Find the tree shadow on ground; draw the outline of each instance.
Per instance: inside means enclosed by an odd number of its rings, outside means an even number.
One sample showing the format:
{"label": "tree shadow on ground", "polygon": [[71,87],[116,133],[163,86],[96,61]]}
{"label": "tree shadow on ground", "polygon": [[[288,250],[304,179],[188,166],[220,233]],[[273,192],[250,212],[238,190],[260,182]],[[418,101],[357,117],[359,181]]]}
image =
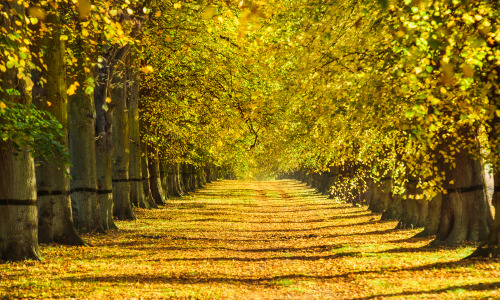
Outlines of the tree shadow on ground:
{"label": "tree shadow on ground", "polygon": [[336,216],[325,218],[307,220],[297,221],[290,221],[284,217],[282,218],[286,220],[280,221],[269,221],[265,220],[261,221],[243,221],[239,220],[219,219],[214,218],[200,219],[188,220],[183,222],[197,222],[212,221],[227,222],[240,223],[263,224],[295,224],[314,223],[329,222],[327,221],[346,219],[355,219],[369,216],[372,214],[352,214],[347,216]]}
{"label": "tree shadow on ground", "polygon": [[238,257],[206,257],[184,258],[152,259],[148,261],[157,262],[191,261],[216,262],[226,261],[249,262],[262,262],[279,260],[290,261],[313,261],[335,259],[346,257],[352,257],[359,256],[361,252],[346,252],[335,254],[330,255],[326,255],[304,256],[306,255],[294,256],[286,252],[284,253],[275,253],[276,255],[280,255],[282,256],[266,257],[260,258]]}
{"label": "tree shadow on ground", "polygon": [[[494,291],[500,289],[500,281],[495,281],[497,282],[460,285],[452,286],[444,288],[431,290],[427,291],[407,291],[399,293],[395,293],[379,294],[366,297],[352,298],[353,299],[361,300],[364,299],[377,299],[381,298],[390,297],[405,298],[405,296],[413,296],[431,294],[436,294],[448,292],[452,292],[457,290],[476,291],[485,291],[490,290]],[[447,297],[451,298],[455,298],[457,297],[451,294]]]}
{"label": "tree shadow on ground", "polygon": [[415,253],[420,252],[418,253],[427,252],[435,252],[443,249],[450,250],[461,248],[463,246],[455,246],[457,247],[451,246],[447,247],[441,246],[438,247],[429,245],[424,245],[426,246],[416,248],[408,247],[403,247],[391,249],[379,252],[377,253]]}
{"label": "tree shadow on ground", "polygon": [[359,218],[366,217],[371,215],[371,213],[365,213],[363,214],[351,214],[347,216],[340,215],[338,216],[334,216],[326,218],[314,219],[310,220],[294,221],[285,220],[281,221],[270,221],[266,220],[258,221],[251,221],[233,220],[225,218],[218,219],[213,217],[211,218],[207,218],[187,220],[183,221],[188,223],[205,222],[210,222],[233,223],[237,223],[260,224],[297,224],[316,223],[327,222],[333,220],[354,219]]}
{"label": "tree shadow on ground", "polygon": [[[342,245],[314,245],[316,246],[300,247],[278,247],[264,248],[242,249],[238,249],[234,248],[213,246],[213,247],[208,246],[204,247],[203,246],[187,247],[174,247],[170,246],[158,247],[155,246],[154,249],[158,251],[191,251],[195,249],[200,251],[209,250],[217,250],[234,252],[245,253],[265,253],[269,252],[278,253],[301,252],[314,252],[318,253],[325,252],[329,252],[333,250],[342,248]],[[136,246],[126,247],[131,250],[144,250],[149,251],[152,249],[143,246],[143,243],[139,244],[139,242]]]}
{"label": "tree shadow on ground", "polygon": [[[176,284],[183,285],[206,284],[225,284],[238,285],[242,284],[258,286],[274,286],[277,281],[283,280],[306,281],[314,281],[323,282],[336,279],[351,280],[349,278],[367,275],[385,274],[389,273],[398,272],[433,270],[459,268],[467,263],[460,261],[453,261],[398,269],[391,269],[369,270],[347,272],[339,274],[325,275],[288,274],[273,276],[265,276],[261,277],[249,276],[246,278],[215,275],[209,276],[198,273],[195,269],[191,272],[173,275],[154,275],[137,273],[108,276],[82,276],[78,275],[65,277],[60,279],[67,281],[79,283],[84,282],[100,282],[105,284],[128,283],[155,284]],[[496,281],[491,283],[484,283],[461,285],[438,289],[425,291],[406,291],[399,293],[392,293],[372,295],[363,297],[353,298],[351,299],[369,299],[390,297],[405,298],[412,295],[424,295],[440,293],[457,290],[484,291],[490,290],[494,291],[500,288],[500,281]],[[330,256],[296,257],[283,257],[258,259],[236,258],[197,258],[179,259],[177,260],[204,261],[208,260],[215,262],[223,260],[228,261],[263,262],[275,259],[290,259],[315,260],[329,258],[333,259],[345,256],[356,256],[360,252],[348,252]],[[159,259],[153,261],[163,262],[167,262],[178,259]]]}

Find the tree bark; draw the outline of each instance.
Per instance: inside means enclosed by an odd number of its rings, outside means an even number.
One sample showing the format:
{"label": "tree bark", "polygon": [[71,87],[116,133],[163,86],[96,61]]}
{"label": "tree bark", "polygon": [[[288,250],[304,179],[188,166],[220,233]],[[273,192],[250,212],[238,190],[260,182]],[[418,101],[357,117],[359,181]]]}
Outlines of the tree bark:
{"label": "tree bark", "polygon": [[[497,258],[500,257],[500,171],[500,162],[496,161],[496,163],[493,167],[493,177],[494,189],[492,197],[492,202],[495,212],[494,222],[492,224],[490,233],[485,243],[476,249],[471,256],[476,257],[476,256]],[[494,114],[493,118],[489,122],[489,143],[491,143],[493,156],[500,154],[500,142],[499,138],[500,128],[500,116]],[[491,97],[492,104],[496,104],[498,108],[500,105],[500,97]],[[494,157],[492,161],[495,161]]]}
{"label": "tree bark", "polygon": [[174,169],[175,187],[177,191],[177,192],[180,196],[184,196],[186,194],[182,185],[182,177],[180,165],[179,163],[174,163]]}
{"label": "tree bark", "polygon": [[482,167],[480,162],[474,159],[464,150],[455,154],[455,166],[445,166],[445,186],[447,194],[443,195],[441,219],[436,239],[433,244],[458,244],[465,241],[481,241],[485,240],[490,232],[490,224],[492,224],[492,216],[486,195],[486,190]]}
{"label": "tree bark", "polygon": [[145,199],[146,208],[158,208],[158,207],[153,198],[150,185],[150,176],[148,166],[148,157],[147,148],[146,144],[141,141],[140,143],[142,152],[143,154],[141,158],[141,160],[143,180],[142,182]]}
{"label": "tree bark", "polygon": [[38,245],[37,210],[36,182],[35,175],[34,161],[29,150],[25,148],[18,153],[12,146],[12,142],[5,142],[0,140],[0,166],[2,166],[0,176],[0,259],[14,261],[28,259],[40,259],[40,254]]}
{"label": "tree bark", "polygon": [[[64,157],[56,156],[50,162],[43,159],[37,159],[36,176],[37,176],[38,240],[42,243],[49,243],[53,242],[71,245],[84,245],[83,241],[79,235],[73,222],[70,193],[69,166],[63,165]],[[48,112],[60,122],[63,136],[57,141],[66,147],[68,146],[68,122],[67,107],[68,103],[66,81],[65,49],[64,42],[60,40],[61,32],[60,19],[52,13],[46,18],[45,23],[49,25],[52,30],[41,39],[41,48],[46,49],[43,58],[47,67],[45,72],[37,74],[45,78],[47,83],[43,86],[39,84],[41,78],[35,79],[36,84],[33,91],[35,105],[40,109]],[[52,105],[46,104],[49,99]]]}
{"label": "tree bark", "polygon": [[160,172],[160,179],[161,185],[164,195],[165,198],[167,198],[169,193],[168,188],[168,170],[166,162],[162,161],[161,160],[159,164]]}
{"label": "tree bark", "polygon": [[130,186],[130,202],[137,207],[143,208],[147,208],[146,199],[143,187],[143,174],[141,154],[140,136],[139,117],[138,103],[139,93],[139,85],[140,77],[133,68],[129,68],[131,84],[130,85],[130,95],[128,103],[130,127],[130,162],[129,166]]}
{"label": "tree bark", "polygon": [[111,89],[111,95],[112,103],[116,103],[115,110],[113,114],[113,132],[112,136],[113,144],[113,189],[114,216],[121,220],[135,220],[130,199],[129,165],[130,161],[129,115],[127,108],[128,95],[127,90],[127,75],[126,66],[122,65],[126,69],[115,70],[113,78],[113,85]]}
{"label": "tree bark", "polygon": [[95,121],[96,113],[94,105],[94,97],[85,91],[84,83],[87,78],[93,78],[92,74],[87,74],[87,64],[85,59],[86,43],[82,39],[78,38],[76,44],[76,49],[73,49],[78,61],[75,67],[77,74],[76,79],[80,84],[74,95],[69,96],[68,103],[68,127],[70,160],[71,164],[70,171],[72,179],[70,183],[71,189],[71,198],[74,222],[79,231],[84,232],[104,232],[100,215],[100,207],[97,195],[98,190],[97,179],[96,161],[95,138]]}
{"label": "tree bark", "polygon": [[168,197],[180,197],[179,191],[175,188],[175,181],[174,164],[170,163],[167,163],[166,165],[167,173]]}
{"label": "tree bark", "polygon": [[162,188],[160,174],[160,168],[159,164],[158,151],[153,149],[152,147],[149,147],[149,153],[155,153],[148,158],[148,166],[150,178],[150,186],[152,195],[155,203],[159,205],[163,205],[165,201],[165,196]]}
{"label": "tree bark", "polygon": [[[41,259],[38,244],[38,226],[36,183],[34,161],[30,150],[26,147],[22,147],[18,153],[14,147],[14,141],[0,139],[0,260],[6,260]],[[0,99],[27,105],[31,102],[31,94],[27,89],[25,80],[17,78],[17,71],[12,68],[0,73]],[[24,17],[24,9],[14,1],[10,1],[4,7],[0,7],[0,22],[4,31],[14,32],[18,29],[16,24],[17,18],[8,18],[13,12],[6,12],[7,8],[11,9],[20,16],[22,21]],[[12,96],[2,93],[8,89],[17,89],[21,96]],[[17,44],[16,48],[24,45]]]}
{"label": "tree bark", "polygon": [[370,210],[374,213],[383,213],[387,208],[392,197],[392,177],[388,176],[382,178],[379,182],[373,181],[372,186],[372,191],[370,204],[368,208]]}
{"label": "tree bark", "polygon": [[98,69],[98,75],[95,77],[97,82],[94,93],[95,108],[96,114],[95,138],[96,160],[96,165],[98,192],[98,197],[100,208],[100,215],[104,230],[114,229],[118,229],[113,218],[113,207],[112,174],[112,170],[113,144],[112,140],[113,132],[113,109],[109,109],[107,100],[109,92],[109,78],[111,75],[111,67],[108,62],[102,62],[103,66]]}
{"label": "tree bark", "polygon": [[441,213],[442,195],[438,195],[428,202],[428,213],[426,218],[424,222],[424,230],[421,232],[415,235],[415,237],[424,237],[431,236],[437,234],[439,226]]}
{"label": "tree bark", "polygon": [[190,183],[190,176],[189,167],[186,163],[182,163],[180,169],[182,176],[182,184],[183,190],[187,193],[191,192],[193,191]]}

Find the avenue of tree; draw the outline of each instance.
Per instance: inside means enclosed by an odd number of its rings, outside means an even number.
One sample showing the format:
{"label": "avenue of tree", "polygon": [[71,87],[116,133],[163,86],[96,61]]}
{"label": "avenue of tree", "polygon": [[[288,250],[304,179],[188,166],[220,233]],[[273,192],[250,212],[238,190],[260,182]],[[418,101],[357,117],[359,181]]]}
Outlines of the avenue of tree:
{"label": "avenue of tree", "polygon": [[[113,219],[134,220],[133,207],[156,208],[169,197],[180,197],[215,179],[267,175],[296,178],[341,200],[364,206],[388,220],[398,220],[400,228],[423,227],[422,235],[436,235],[434,244],[457,244],[465,241],[482,242],[474,255],[499,256],[500,237],[499,195],[500,142],[500,4],[493,0],[468,1],[450,0],[276,0],[260,1],[68,0],[32,1],[0,1],[0,138],[0,260],[40,259],[38,243],[84,244],[80,232],[103,232],[117,228]],[[494,189],[488,196],[485,169],[493,176]]]}

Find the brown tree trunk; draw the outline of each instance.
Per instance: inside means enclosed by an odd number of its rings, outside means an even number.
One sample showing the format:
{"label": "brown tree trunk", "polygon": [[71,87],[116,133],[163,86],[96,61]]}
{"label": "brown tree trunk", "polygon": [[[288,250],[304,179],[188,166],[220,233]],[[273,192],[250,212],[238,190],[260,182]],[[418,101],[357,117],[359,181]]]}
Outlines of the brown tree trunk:
{"label": "brown tree trunk", "polygon": [[140,77],[133,68],[129,68],[131,84],[130,85],[130,95],[128,103],[130,127],[130,162],[129,166],[130,188],[130,202],[137,207],[143,208],[147,208],[146,199],[143,187],[143,174],[141,154],[140,135],[138,102],[139,94],[139,83]]}
{"label": "brown tree trunk", "polygon": [[95,77],[97,82],[94,93],[95,108],[96,114],[95,139],[96,163],[98,193],[98,197],[100,209],[100,216],[104,230],[114,229],[118,229],[113,218],[113,207],[112,174],[112,161],[113,153],[112,130],[113,110],[108,108],[109,103],[106,101],[109,91],[109,86],[110,68],[107,64],[98,69],[98,75]]}
{"label": "brown tree trunk", "polygon": [[381,219],[382,220],[399,220],[403,214],[403,209],[405,201],[406,203],[406,199],[405,198],[404,200],[402,195],[392,195],[388,203],[387,207],[382,214]]}
{"label": "brown tree trunk", "polygon": [[168,172],[167,165],[165,161],[160,161],[159,168],[160,166],[160,179],[161,185],[165,198],[167,198],[169,193],[168,188]]}
{"label": "brown tree trunk", "polygon": [[428,213],[424,223],[424,230],[421,232],[415,235],[415,237],[424,237],[431,236],[437,234],[440,221],[441,213],[442,195],[438,195],[428,202]]}
{"label": "brown tree trunk", "polygon": [[[498,155],[500,152],[500,116],[494,114],[493,118],[489,122],[489,143],[491,143],[493,160],[495,164],[493,166],[493,182],[494,188],[492,198],[492,203],[495,213],[494,221],[492,224],[490,233],[485,243],[479,247],[471,256],[477,256],[497,258],[500,257],[500,171],[500,163],[498,160]],[[491,97],[492,104],[493,104],[500,108],[500,97]],[[495,154],[497,157],[495,162]]]}
{"label": "brown tree trunk", "polygon": [[395,219],[399,219],[399,222],[397,228],[402,229],[423,227],[428,214],[429,203],[427,199],[417,199],[417,197],[421,196],[423,192],[422,190],[417,188],[418,180],[411,178],[406,186],[407,193],[405,199],[402,199],[400,205],[400,215]]}
{"label": "brown tree trunk", "polygon": [[32,259],[40,259],[40,254],[38,244],[38,231],[37,224],[38,220],[37,207],[36,185],[34,161],[29,150],[25,148],[17,152],[12,145],[12,142],[5,142],[0,139],[0,241],[0,259],[13,261],[17,260]]}
{"label": "brown tree trunk", "polygon": [[92,78],[92,74],[87,73],[88,68],[85,58],[85,52],[86,50],[85,41],[78,39],[76,43],[76,49],[72,49],[78,58],[76,68],[77,75],[76,79],[80,84],[74,95],[69,96],[68,103],[68,127],[70,160],[71,164],[70,170],[72,179],[70,183],[71,187],[71,198],[74,222],[79,231],[84,232],[104,231],[101,220],[99,202],[97,195],[98,190],[97,179],[96,161],[95,138],[95,116],[94,97],[87,93],[83,84],[89,77]]}
{"label": "brown tree trunk", "polygon": [[178,183],[177,172],[177,165],[174,163],[169,163],[167,167],[168,169],[168,176],[169,190],[170,196],[176,197],[180,197],[182,196],[182,192]]}
{"label": "brown tree trunk", "polygon": [[145,143],[141,142],[140,144],[141,146],[141,150],[143,154],[141,158],[143,180],[142,182],[145,199],[146,208],[158,208],[158,207],[153,198],[150,185],[150,178],[148,166],[148,158],[147,147]]}
{"label": "brown tree trunk", "polygon": [[[53,242],[71,245],[84,245],[83,241],[79,235],[73,222],[70,193],[69,167],[63,164],[64,158],[57,156],[48,161],[37,159],[36,175],[38,204],[38,241],[44,243],[49,243]],[[59,121],[63,135],[58,142],[66,147],[68,146],[67,99],[65,53],[64,41],[60,41],[61,31],[60,20],[54,15],[49,15],[44,22],[49,25],[52,30],[41,39],[42,46],[47,50],[43,57],[44,61],[47,66],[45,74],[39,74],[47,80],[44,86],[39,84],[41,78],[35,79],[36,84],[33,92],[34,102],[39,109],[47,111]],[[51,105],[47,105],[47,99],[50,99]]]}
{"label": "brown tree trunk", "polygon": [[156,204],[163,205],[165,201],[165,196],[162,188],[160,174],[160,168],[159,164],[158,151],[150,147],[148,152],[153,155],[148,157],[148,167],[150,178],[150,185],[152,196]]}
{"label": "brown tree trunk", "polygon": [[130,161],[129,115],[127,108],[128,95],[127,90],[127,66],[123,65],[124,69],[115,71],[113,78],[113,85],[111,89],[111,95],[112,103],[116,103],[115,110],[113,114],[113,133],[112,137],[113,143],[113,189],[114,216],[121,220],[135,220],[130,199],[129,165]]}
{"label": "brown tree trunk", "polygon": [[490,225],[492,222],[492,216],[486,195],[486,191],[483,173],[483,169],[480,162],[470,157],[466,151],[461,151],[455,154],[455,166],[445,166],[445,186],[447,194],[443,195],[441,219],[436,239],[433,244],[456,244],[466,241],[481,241],[485,240],[490,232]]}
{"label": "brown tree trunk", "polygon": [[167,177],[168,193],[168,197],[180,197],[180,195],[176,188],[175,187],[175,181],[174,164],[170,163],[168,163],[166,164],[167,172]]}
{"label": "brown tree trunk", "polygon": [[368,208],[370,210],[374,213],[383,213],[388,207],[389,203],[392,199],[392,187],[393,183],[392,181],[392,177],[388,176],[383,178],[379,181],[373,181],[372,186],[372,191],[370,204]]}
{"label": "brown tree trunk", "polygon": [[206,176],[204,177],[206,177],[206,181],[207,183],[211,183],[212,182],[211,165],[207,165],[209,166],[205,166],[204,168]]}
{"label": "brown tree trunk", "polygon": [[175,187],[176,189],[180,195],[180,196],[184,196],[186,194],[183,187],[182,182],[182,180],[181,167],[179,163],[175,163],[174,165],[174,169]]}
{"label": "brown tree trunk", "polygon": [[193,190],[191,186],[190,179],[189,165],[185,163],[181,164],[181,170],[180,168],[182,175],[182,184],[183,190],[187,193],[192,192]]}
{"label": "brown tree trunk", "polygon": [[[38,219],[37,208],[36,182],[34,161],[29,148],[22,146],[17,151],[14,146],[15,141],[0,139],[0,260],[6,260],[41,259],[38,244],[38,229],[37,225]],[[0,99],[27,105],[31,102],[31,94],[27,88],[25,79],[18,79],[16,68],[12,68],[0,73]],[[18,17],[7,18],[15,12],[24,23],[24,8],[15,1],[8,1],[6,6],[0,7],[0,23],[5,32],[13,33],[19,29],[16,24]],[[3,93],[8,89],[16,89],[20,95],[14,96]],[[27,45],[15,44],[16,48]],[[5,11],[9,8],[13,11]]]}

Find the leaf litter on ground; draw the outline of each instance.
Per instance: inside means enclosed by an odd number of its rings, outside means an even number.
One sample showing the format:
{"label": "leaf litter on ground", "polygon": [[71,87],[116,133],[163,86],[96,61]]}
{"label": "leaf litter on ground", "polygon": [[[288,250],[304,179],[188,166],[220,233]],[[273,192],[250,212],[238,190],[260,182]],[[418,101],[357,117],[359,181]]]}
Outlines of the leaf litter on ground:
{"label": "leaf litter on ground", "polygon": [[396,230],[396,221],[380,221],[380,215],[372,214],[364,207],[357,207],[329,199],[295,180],[275,181],[220,181],[212,183],[188,197],[168,200],[166,205],[154,210],[135,209],[137,221],[117,221],[119,230],[101,234],[89,234],[82,236],[93,246],[71,247],[53,244],[41,246],[43,261],[5,262],[0,263],[0,298],[148,299],[312,299],[467,298],[500,298],[500,260],[464,260],[478,245],[468,244],[453,248],[428,246],[432,238],[411,238],[422,229]]}

